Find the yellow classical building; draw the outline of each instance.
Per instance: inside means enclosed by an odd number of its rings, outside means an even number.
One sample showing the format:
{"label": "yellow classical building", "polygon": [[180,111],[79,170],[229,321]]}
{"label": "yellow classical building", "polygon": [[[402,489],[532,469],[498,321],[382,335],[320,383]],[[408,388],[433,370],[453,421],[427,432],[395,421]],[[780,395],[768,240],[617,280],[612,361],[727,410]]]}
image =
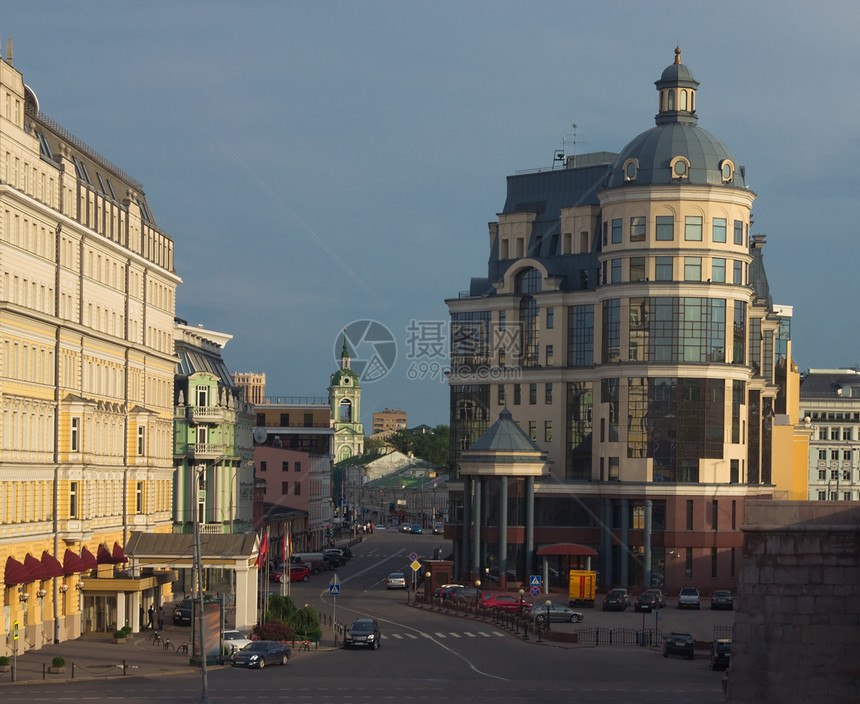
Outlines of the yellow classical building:
{"label": "yellow classical building", "polygon": [[[13,66],[11,40],[0,60],[0,414],[0,563],[4,568],[2,631],[7,635],[18,625],[18,651],[76,637],[87,631],[110,631],[127,624],[138,630],[140,614],[159,601],[170,572],[141,573],[128,568],[123,546],[131,531],[170,532],[172,521],[172,442],[175,287],[181,282],[173,268],[173,239],[157,227],[140,184],[41,112],[37,97]],[[4,636],[0,654],[9,654],[13,640]]]}

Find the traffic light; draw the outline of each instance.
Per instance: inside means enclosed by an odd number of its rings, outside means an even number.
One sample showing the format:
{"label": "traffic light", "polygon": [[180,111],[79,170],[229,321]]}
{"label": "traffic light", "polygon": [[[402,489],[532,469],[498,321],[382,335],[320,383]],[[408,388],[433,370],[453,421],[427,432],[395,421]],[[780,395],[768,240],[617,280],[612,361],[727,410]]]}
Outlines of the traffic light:
{"label": "traffic light", "polygon": [[332,537],[333,533],[331,525],[327,525],[327,535]]}

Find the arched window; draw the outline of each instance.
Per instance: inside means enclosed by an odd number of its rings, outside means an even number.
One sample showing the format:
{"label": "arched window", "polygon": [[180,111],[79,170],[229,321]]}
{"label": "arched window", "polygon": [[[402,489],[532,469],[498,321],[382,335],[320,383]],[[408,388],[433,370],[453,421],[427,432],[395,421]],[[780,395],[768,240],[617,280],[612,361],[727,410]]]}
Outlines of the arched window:
{"label": "arched window", "polygon": [[675,90],[669,90],[668,94],[668,98],[667,109],[671,111],[675,109]]}
{"label": "arched window", "polygon": [[541,291],[542,279],[540,271],[534,268],[530,268],[522,271],[516,275],[515,284],[515,293],[526,294],[538,293]]}
{"label": "arched window", "polygon": [[687,110],[687,91],[680,91],[679,100],[679,110]]}
{"label": "arched window", "polygon": [[340,401],[339,412],[339,422],[352,422],[352,402],[348,399],[344,399]]}

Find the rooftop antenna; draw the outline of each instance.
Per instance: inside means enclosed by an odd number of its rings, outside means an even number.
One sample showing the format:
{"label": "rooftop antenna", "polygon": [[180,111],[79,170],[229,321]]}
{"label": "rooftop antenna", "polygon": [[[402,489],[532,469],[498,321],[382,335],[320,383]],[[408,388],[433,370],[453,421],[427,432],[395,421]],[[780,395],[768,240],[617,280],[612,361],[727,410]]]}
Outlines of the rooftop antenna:
{"label": "rooftop antenna", "polygon": [[576,149],[577,137],[576,133],[578,125],[574,123],[572,125],[573,130],[572,143],[572,152],[570,156],[567,156],[567,151],[566,146],[568,138],[568,135],[563,136],[563,147],[561,160],[562,159],[566,161],[565,167],[576,167]]}

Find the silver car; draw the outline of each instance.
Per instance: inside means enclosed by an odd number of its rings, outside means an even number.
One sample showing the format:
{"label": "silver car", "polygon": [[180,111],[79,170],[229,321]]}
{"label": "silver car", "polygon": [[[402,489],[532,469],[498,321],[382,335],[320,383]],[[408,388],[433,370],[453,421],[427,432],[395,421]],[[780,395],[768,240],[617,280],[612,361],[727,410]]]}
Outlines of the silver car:
{"label": "silver car", "polygon": [[582,612],[576,611],[568,605],[558,604],[550,604],[549,606],[543,605],[537,605],[533,607],[531,616],[536,624],[542,624],[547,622],[547,615],[549,618],[549,622],[562,622],[579,623],[583,621],[584,617]]}

